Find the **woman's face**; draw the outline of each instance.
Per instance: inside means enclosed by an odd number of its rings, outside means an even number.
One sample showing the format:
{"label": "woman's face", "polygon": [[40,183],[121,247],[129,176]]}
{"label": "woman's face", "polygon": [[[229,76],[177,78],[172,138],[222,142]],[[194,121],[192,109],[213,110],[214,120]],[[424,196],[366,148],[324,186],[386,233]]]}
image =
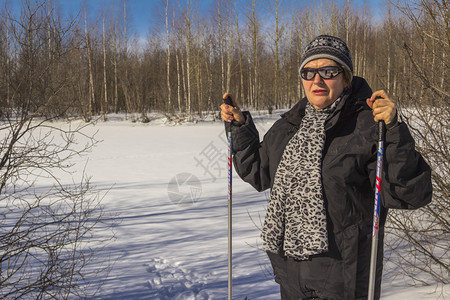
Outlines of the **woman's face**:
{"label": "woman's face", "polygon": [[[344,77],[343,73],[341,73],[335,77],[330,79],[322,79],[317,72],[312,80],[308,80],[302,79],[303,86],[308,100],[313,106],[316,109],[320,109],[325,108],[329,106],[336,101],[339,96],[343,93],[345,85],[344,81]],[[339,66],[336,62],[330,59],[324,58],[313,60],[307,63],[303,68],[318,68],[330,66]]]}

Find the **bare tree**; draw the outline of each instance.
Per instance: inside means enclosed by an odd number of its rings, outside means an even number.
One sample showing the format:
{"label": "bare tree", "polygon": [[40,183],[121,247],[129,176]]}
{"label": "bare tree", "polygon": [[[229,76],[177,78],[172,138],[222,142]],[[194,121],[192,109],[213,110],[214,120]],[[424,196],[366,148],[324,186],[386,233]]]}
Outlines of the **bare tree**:
{"label": "bare tree", "polygon": [[225,19],[226,23],[225,24],[228,29],[226,32],[226,39],[225,43],[226,49],[226,82],[225,91],[230,91],[231,89],[232,70],[233,58],[233,50],[235,49],[234,44],[234,38],[235,34],[233,30],[232,24],[234,16],[231,11],[232,11],[230,0],[224,2],[225,6]]}
{"label": "bare tree", "polygon": [[249,97],[251,100],[251,105],[256,109],[260,108],[258,102],[260,93],[259,90],[259,50],[259,33],[260,27],[257,16],[256,7],[256,0],[252,0],[252,6],[249,18],[250,36],[252,53],[251,57],[252,69],[251,75],[252,81],[250,85],[250,93]]}
{"label": "bare tree", "polygon": [[114,113],[118,113],[119,109],[119,105],[118,84],[118,46],[118,28],[116,18],[114,14],[113,13],[112,28],[112,59],[114,82]]}
{"label": "bare tree", "polygon": [[103,115],[103,119],[106,120],[106,116],[108,112],[108,96],[107,75],[107,63],[106,42],[105,21],[105,12],[103,13],[102,22],[102,39],[103,61],[103,81],[104,95],[104,99],[101,103],[101,114]]}
{"label": "bare tree", "polygon": [[166,33],[167,53],[167,66],[166,70],[167,74],[166,80],[167,78],[167,92],[168,94],[167,99],[167,103],[169,111],[171,111],[172,107],[171,100],[171,91],[170,70],[170,64],[171,56],[170,47],[171,41],[170,37],[169,24],[168,11],[169,13],[169,0],[166,0],[165,11],[164,10],[165,19]]}
{"label": "bare tree", "polygon": [[[176,20],[175,16],[175,12],[173,11],[172,21],[175,39],[174,37],[175,58],[176,62],[177,85],[177,97],[178,109],[178,113],[181,113],[182,109],[182,75],[180,65],[182,66],[182,64],[180,56],[180,48],[179,44],[181,33],[180,27],[181,25],[176,26],[175,20]],[[180,24],[180,22],[177,23]]]}
{"label": "bare tree", "polygon": [[[48,2],[44,0],[22,1],[20,18],[9,17],[11,21],[10,36],[17,55],[10,61],[16,73],[11,82],[11,105],[2,106],[3,113],[0,123],[0,250],[0,298],[11,299],[36,299],[51,298],[66,299],[70,297],[82,298],[92,296],[97,288],[88,289],[88,279],[95,275],[89,272],[101,272],[109,268],[88,271],[88,266],[97,250],[101,249],[112,236],[105,239],[99,237],[96,230],[102,221],[104,213],[100,203],[101,195],[94,190],[85,174],[75,179],[74,168],[75,159],[87,153],[97,142],[94,136],[87,134],[84,127],[69,125],[65,128],[52,126],[52,121],[65,115],[73,106],[73,102],[63,102],[67,107],[56,110],[51,109],[57,99],[62,96],[70,85],[68,76],[61,72],[59,80],[50,84],[46,81],[55,78],[47,74],[62,67],[71,56],[72,44],[63,42],[73,29],[73,22],[62,27],[54,22],[53,14],[46,11]],[[49,56],[48,31],[57,38]]]}
{"label": "bare tree", "polygon": [[243,54],[242,37],[240,32],[241,30],[239,23],[239,20],[237,4],[237,0],[235,0],[234,9],[235,15],[234,17],[236,25],[236,29],[235,30],[238,49],[239,59],[239,72],[240,84],[239,89],[240,93],[238,93],[239,97],[239,101],[243,104],[245,103],[244,82],[244,71],[243,58]]}
{"label": "bare tree", "polygon": [[71,183],[62,181],[58,178],[65,173],[70,174],[73,170],[73,161],[77,156],[85,154],[96,143],[95,139],[84,134],[82,127],[62,129],[50,126],[51,119],[35,118],[20,112],[11,112],[2,122],[0,129],[2,140],[0,159],[0,202],[1,212],[0,258],[1,270],[0,283],[1,289],[0,296],[8,299],[31,298],[35,299],[50,298],[66,299],[70,296],[84,297],[95,292],[95,286],[91,291],[86,288],[91,284],[86,279],[95,275],[89,272],[104,272],[108,268],[90,271],[86,268],[93,259],[93,255],[103,247],[103,243],[110,239],[100,240],[96,233],[104,214],[100,204],[100,195],[94,191],[85,175]]}
{"label": "bare tree", "polygon": [[[280,59],[281,61],[280,52],[280,45],[283,38],[285,28],[281,18],[282,17],[281,10],[280,5],[281,7],[281,0],[273,0],[271,10],[274,17],[274,21],[275,26],[274,30],[273,39],[274,73],[273,71],[274,77],[274,86],[273,88],[274,92],[273,101],[275,106],[278,107],[280,106],[281,97],[280,96],[281,92],[280,87],[281,82],[280,77]],[[269,111],[271,111],[271,107],[269,104]]]}
{"label": "bare tree", "polygon": [[193,28],[194,19],[193,18],[192,5],[191,0],[186,0],[186,8],[183,14],[184,28],[184,33],[186,52],[186,69],[185,73],[186,91],[186,110],[190,117],[192,113],[191,90],[191,86],[192,82],[191,78],[192,70],[192,55],[193,41],[194,37],[192,32]]}
{"label": "bare tree", "polygon": [[221,90],[226,93],[228,87],[225,86],[225,77],[226,79],[225,70],[225,43],[224,39],[226,35],[225,34],[225,28],[224,19],[226,22],[226,18],[223,18],[222,7],[222,1],[217,1],[217,20],[218,32],[219,48],[219,52],[221,63]]}
{"label": "bare tree", "polygon": [[89,87],[89,94],[88,92],[89,101],[88,110],[85,116],[85,121],[89,121],[94,114],[95,106],[95,95],[94,86],[93,63],[93,56],[91,46],[91,42],[90,31],[88,28],[86,7],[88,3],[85,3],[84,11],[85,31],[85,36],[88,65]]}
{"label": "bare tree", "polygon": [[450,36],[448,7],[446,1],[429,0],[421,1],[397,2],[396,6],[410,22],[410,26],[404,34],[402,41],[403,50],[413,71],[403,75],[411,78],[415,82],[403,93],[404,97],[400,102],[404,108],[405,119],[415,136],[417,142],[416,147],[432,167],[433,201],[428,205],[420,210],[411,212],[395,211],[390,214],[387,227],[387,245],[391,254],[388,258],[402,274],[410,277],[414,284],[418,282],[427,284],[437,281],[445,284],[449,284],[450,264],[450,210],[450,147],[449,123],[450,117],[450,94],[448,80],[444,84],[440,77],[445,78],[448,73]]}

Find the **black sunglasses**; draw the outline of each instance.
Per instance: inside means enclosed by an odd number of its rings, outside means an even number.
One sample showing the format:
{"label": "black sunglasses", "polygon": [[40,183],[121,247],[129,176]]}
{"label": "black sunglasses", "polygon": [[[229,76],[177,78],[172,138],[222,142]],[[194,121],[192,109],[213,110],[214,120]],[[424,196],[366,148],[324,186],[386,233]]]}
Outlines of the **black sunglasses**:
{"label": "black sunglasses", "polygon": [[300,70],[300,74],[302,79],[307,80],[312,80],[315,76],[317,73],[323,79],[329,79],[333,78],[337,76],[344,71],[342,67],[336,66],[325,66],[327,67],[315,68],[304,68]]}

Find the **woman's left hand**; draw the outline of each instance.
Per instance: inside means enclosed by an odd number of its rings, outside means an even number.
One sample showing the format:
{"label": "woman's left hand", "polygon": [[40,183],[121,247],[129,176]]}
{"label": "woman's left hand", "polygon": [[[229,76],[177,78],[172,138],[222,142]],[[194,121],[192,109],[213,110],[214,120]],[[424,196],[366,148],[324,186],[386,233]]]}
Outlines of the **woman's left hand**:
{"label": "woman's left hand", "polygon": [[384,90],[380,90],[374,92],[371,97],[366,100],[369,107],[373,109],[373,113],[375,122],[383,120],[385,123],[387,125],[394,121],[396,114],[396,107],[393,101],[392,101]]}

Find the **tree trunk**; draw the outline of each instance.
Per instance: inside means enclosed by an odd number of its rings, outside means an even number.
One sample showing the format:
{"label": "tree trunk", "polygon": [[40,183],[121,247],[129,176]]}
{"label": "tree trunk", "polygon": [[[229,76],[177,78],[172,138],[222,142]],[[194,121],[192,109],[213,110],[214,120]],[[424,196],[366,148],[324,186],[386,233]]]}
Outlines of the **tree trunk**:
{"label": "tree trunk", "polygon": [[259,95],[258,86],[259,82],[258,77],[258,41],[257,37],[258,33],[256,14],[256,0],[252,0],[252,13],[251,17],[252,27],[252,42],[253,64],[253,79],[254,81],[252,86],[253,94],[252,104],[255,110],[259,108],[258,102],[259,100]]}
{"label": "tree trunk", "polygon": [[186,37],[186,68],[187,98],[187,111],[190,116],[192,114],[191,99],[191,81],[190,77],[191,71],[191,47],[192,43],[191,28],[191,21],[190,0],[186,0],[187,7],[187,11],[185,19],[186,33],[185,31]]}
{"label": "tree trunk", "polygon": [[219,46],[221,65],[221,86],[222,92],[228,91],[225,86],[225,65],[224,58],[225,60],[224,49],[224,39],[223,26],[221,12],[221,1],[217,1],[217,14],[219,33]]}
{"label": "tree trunk", "polygon": [[103,116],[103,119],[106,120],[106,117],[108,109],[108,100],[107,85],[107,81],[106,60],[106,47],[105,26],[105,18],[103,15],[103,27],[102,25],[103,30],[102,34],[103,54],[103,75],[104,81],[103,79],[104,89],[104,101],[102,101],[101,108],[101,112]]}
{"label": "tree trunk", "polygon": [[165,15],[166,34],[167,42],[167,88],[168,96],[167,103],[169,113],[172,110],[171,95],[170,72],[170,61],[171,57],[170,52],[170,38],[169,31],[168,12],[169,0],[166,0]]}
{"label": "tree trunk", "polygon": [[[275,60],[274,67],[274,98],[272,102],[278,109],[280,99],[279,96],[280,91],[279,82],[279,44],[280,38],[281,40],[282,29],[280,29],[279,16],[279,4],[280,6],[279,0],[275,0],[275,38],[274,42],[275,54],[274,62]],[[271,110],[270,106],[268,110]],[[268,105],[271,106],[270,102]]]}
{"label": "tree trunk", "polygon": [[89,121],[94,114],[95,103],[94,84],[93,76],[92,63],[92,56],[90,42],[90,38],[87,23],[87,19],[86,6],[85,9],[85,35],[87,52],[88,60],[89,85],[89,110],[87,118]]}
{"label": "tree trunk", "polygon": [[117,55],[118,50],[117,47],[117,32],[115,18],[114,16],[113,21],[113,57],[114,77],[114,111],[117,115],[118,111],[118,82]]}
{"label": "tree trunk", "polygon": [[235,0],[235,16],[236,30],[238,46],[239,60],[239,64],[240,84],[240,97],[239,101],[244,105],[246,101],[245,100],[245,95],[244,91],[245,89],[244,84],[244,80],[243,59],[243,53],[241,39],[239,24],[239,20],[237,6],[237,0]]}

